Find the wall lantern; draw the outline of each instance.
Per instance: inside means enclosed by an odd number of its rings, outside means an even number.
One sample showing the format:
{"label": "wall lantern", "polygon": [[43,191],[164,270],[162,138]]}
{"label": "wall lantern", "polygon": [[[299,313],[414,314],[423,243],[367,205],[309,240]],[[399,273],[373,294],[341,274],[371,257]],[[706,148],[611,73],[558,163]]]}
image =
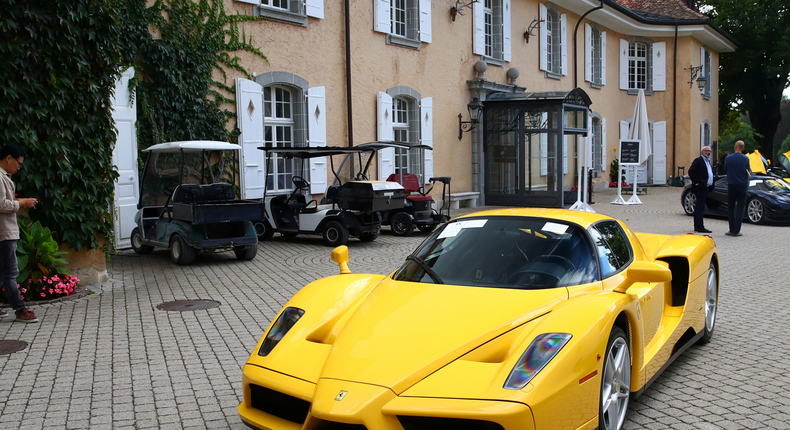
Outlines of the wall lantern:
{"label": "wall lantern", "polygon": [[702,65],[698,66],[693,66],[683,69],[686,70],[690,70],[691,75],[691,79],[689,82],[690,88],[693,87],[693,83],[696,82],[700,91],[704,91],[707,81],[707,80],[702,72],[704,67]]}
{"label": "wall lantern", "polygon": [[468,132],[474,129],[479,122],[482,118],[483,109],[483,105],[480,101],[478,97],[474,97],[473,101],[467,105],[470,121],[462,121],[462,114],[460,113],[458,114],[459,122],[459,140],[463,139],[462,138],[462,134],[464,131]]}

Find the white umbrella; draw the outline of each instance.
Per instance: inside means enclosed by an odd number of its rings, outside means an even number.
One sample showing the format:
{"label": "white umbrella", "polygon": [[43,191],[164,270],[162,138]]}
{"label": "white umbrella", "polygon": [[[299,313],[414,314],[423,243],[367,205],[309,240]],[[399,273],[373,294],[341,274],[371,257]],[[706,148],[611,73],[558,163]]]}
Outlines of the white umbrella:
{"label": "white umbrella", "polygon": [[[652,145],[650,140],[649,123],[644,92],[641,88],[638,94],[633,116],[629,129],[628,136],[629,140],[640,140],[639,161],[639,165],[645,165],[649,156],[652,154]],[[637,195],[637,167],[634,165],[633,186],[633,194],[629,201],[633,204],[642,204]]]}

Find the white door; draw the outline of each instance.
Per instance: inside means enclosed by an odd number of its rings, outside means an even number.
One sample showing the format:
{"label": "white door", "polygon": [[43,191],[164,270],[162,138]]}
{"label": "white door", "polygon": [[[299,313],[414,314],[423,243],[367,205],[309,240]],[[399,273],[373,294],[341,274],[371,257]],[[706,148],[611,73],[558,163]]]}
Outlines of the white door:
{"label": "white door", "polygon": [[131,248],[130,236],[135,226],[134,219],[139,198],[138,151],[136,137],[136,109],[134,102],[130,100],[129,81],[134,75],[134,68],[128,68],[116,83],[112,102],[113,112],[112,116],[117,130],[117,139],[113,154],[113,163],[119,174],[114,187],[115,193],[113,213],[114,223],[115,245],[117,249],[126,249]]}
{"label": "white door", "polygon": [[653,184],[660,185],[666,184],[667,177],[666,160],[666,143],[667,139],[666,134],[666,121],[660,121],[653,124],[653,152],[652,156],[653,160]]}

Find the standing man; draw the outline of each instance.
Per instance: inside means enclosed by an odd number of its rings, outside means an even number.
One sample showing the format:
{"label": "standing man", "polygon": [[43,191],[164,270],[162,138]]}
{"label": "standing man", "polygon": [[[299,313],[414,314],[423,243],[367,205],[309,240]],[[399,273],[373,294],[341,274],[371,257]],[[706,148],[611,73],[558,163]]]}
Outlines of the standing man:
{"label": "standing man", "polygon": [[710,233],[712,232],[704,227],[704,220],[703,216],[705,208],[705,204],[708,192],[713,185],[714,175],[710,160],[712,149],[708,146],[704,146],[701,151],[701,156],[695,159],[692,163],[689,169],[689,176],[692,183],[692,191],[696,198],[696,203],[694,213],[694,231],[698,233]]}
{"label": "standing man", "polygon": [[725,234],[729,236],[743,236],[740,232],[744,214],[745,203],[749,182],[751,175],[749,158],[743,152],[745,145],[743,141],[740,140],[735,143],[734,147],[735,153],[728,155],[725,160],[724,167],[727,176],[728,192],[728,209],[729,231]]}
{"label": "standing man", "polygon": [[[20,208],[32,208],[39,202],[34,198],[25,198],[15,199],[15,185],[9,176],[15,173],[22,167],[24,160],[24,152],[14,144],[7,144],[0,149],[0,279],[8,302],[16,314],[16,321],[31,323],[39,321],[32,310],[28,310],[18,290],[17,279],[19,273],[16,256],[17,242],[20,236],[16,215]],[[0,309],[0,318],[8,315],[7,311]]]}

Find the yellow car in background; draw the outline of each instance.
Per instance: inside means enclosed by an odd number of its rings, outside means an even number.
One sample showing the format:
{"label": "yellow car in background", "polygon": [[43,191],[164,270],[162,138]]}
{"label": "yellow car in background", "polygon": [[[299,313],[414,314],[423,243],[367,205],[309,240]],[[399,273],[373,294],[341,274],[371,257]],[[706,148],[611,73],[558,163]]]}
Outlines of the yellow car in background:
{"label": "yellow car in background", "polygon": [[480,212],[454,220],[438,229],[390,276],[351,273],[347,247],[337,247],[332,254],[342,273],[309,283],[289,301],[263,335],[243,369],[243,401],[237,409],[244,423],[262,429],[357,429],[380,430],[465,429],[621,429],[625,420],[629,400],[641,394],[676,357],[697,341],[707,342],[714,332],[719,290],[719,259],[713,239],[698,235],[672,236],[632,232],[623,222],[599,214],[556,209],[508,209]]}

